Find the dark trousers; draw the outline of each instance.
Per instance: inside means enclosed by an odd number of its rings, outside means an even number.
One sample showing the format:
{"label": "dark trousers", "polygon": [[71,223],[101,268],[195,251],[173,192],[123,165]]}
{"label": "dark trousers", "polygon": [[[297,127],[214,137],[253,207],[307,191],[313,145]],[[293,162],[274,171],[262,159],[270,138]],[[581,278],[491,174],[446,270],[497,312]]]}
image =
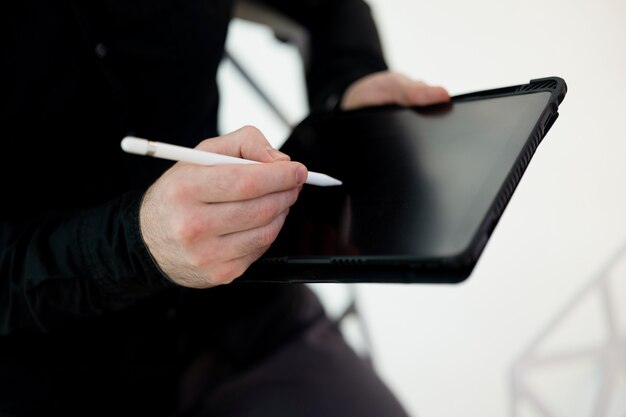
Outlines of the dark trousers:
{"label": "dark trousers", "polygon": [[244,417],[294,417],[369,416],[404,417],[408,416],[398,401],[377,375],[370,363],[357,355],[345,341],[336,324],[330,320],[313,292],[304,285],[281,284],[277,285],[242,283],[199,292],[188,292],[179,312],[188,324],[185,329],[191,359],[181,379],[179,407],[183,416]]}

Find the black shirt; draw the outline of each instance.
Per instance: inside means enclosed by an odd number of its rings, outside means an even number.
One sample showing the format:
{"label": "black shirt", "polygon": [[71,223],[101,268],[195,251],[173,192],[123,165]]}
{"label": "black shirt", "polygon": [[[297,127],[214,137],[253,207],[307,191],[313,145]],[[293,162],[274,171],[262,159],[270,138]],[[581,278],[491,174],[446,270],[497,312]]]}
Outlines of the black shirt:
{"label": "black shirt", "polygon": [[[152,392],[153,398],[170,399],[176,364],[169,360],[177,347],[177,332],[172,312],[185,289],[178,288],[159,272],[141,239],[138,221],[139,204],[145,189],[170,163],[123,154],[118,144],[123,136],[130,134],[194,147],[200,140],[217,135],[217,108],[219,100],[216,77],[233,8],[232,0],[164,0],[23,0],[4,4],[0,13],[0,137],[2,144],[0,175],[4,197],[0,208],[0,410],[19,415],[39,410],[62,409],[95,401],[116,403],[117,399],[136,395],[132,389],[150,379],[162,392]],[[359,77],[386,68],[369,8],[361,0],[274,0],[266,2],[304,25],[311,35],[311,62],[306,76],[311,111],[324,111],[326,103]],[[160,343],[149,343],[156,334]]]}

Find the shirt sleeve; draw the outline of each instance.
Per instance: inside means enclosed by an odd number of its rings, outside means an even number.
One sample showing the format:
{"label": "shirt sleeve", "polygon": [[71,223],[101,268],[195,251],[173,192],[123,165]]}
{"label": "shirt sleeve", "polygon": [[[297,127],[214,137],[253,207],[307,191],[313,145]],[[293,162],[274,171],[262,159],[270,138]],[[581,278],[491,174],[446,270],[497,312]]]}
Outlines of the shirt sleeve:
{"label": "shirt sleeve", "polygon": [[3,224],[0,230],[0,278],[3,289],[0,293],[0,335],[27,332],[47,332],[66,323],[88,315],[97,315],[123,308],[161,289],[175,285],[164,276],[153,261],[141,236],[139,226],[139,208],[142,194],[134,192],[126,194],[107,204],[79,212],[60,212],[48,214],[24,225]]}
{"label": "shirt sleeve", "polygon": [[285,0],[263,0],[262,3],[282,13],[304,26],[309,36],[309,67],[306,74],[309,104],[312,112],[334,109],[339,102],[346,88],[353,82],[366,75],[388,69],[384,56],[378,32],[369,5],[362,0],[305,0],[301,1]]}

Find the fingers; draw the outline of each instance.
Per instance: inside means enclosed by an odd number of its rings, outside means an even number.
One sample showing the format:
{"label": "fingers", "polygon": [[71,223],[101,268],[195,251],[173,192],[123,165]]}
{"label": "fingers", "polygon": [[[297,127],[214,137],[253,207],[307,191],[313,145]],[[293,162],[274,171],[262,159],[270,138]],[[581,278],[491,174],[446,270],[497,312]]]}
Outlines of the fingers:
{"label": "fingers", "polygon": [[443,87],[437,86],[430,86],[422,82],[416,81],[409,81],[402,91],[397,91],[398,101],[407,106],[416,105],[430,105],[445,102],[450,100],[450,97],[447,91]]}
{"label": "fingers", "polygon": [[289,211],[288,208],[274,218],[270,223],[256,228],[233,233],[222,236],[220,240],[224,247],[235,248],[230,255],[227,251],[223,252],[226,259],[231,260],[242,258],[242,257],[255,260],[259,258],[270,246],[274,242],[283,226]]}
{"label": "fingers", "polygon": [[262,196],[254,199],[237,202],[230,202],[215,204],[206,204],[195,206],[195,212],[191,215],[194,219],[194,230],[211,230],[214,235],[220,236],[253,229],[268,225],[293,205],[297,200],[301,187],[294,189]]}
{"label": "fingers", "polygon": [[348,110],[370,106],[392,104],[396,104],[406,106],[435,104],[448,101],[450,97],[446,89],[438,86],[431,86],[421,81],[414,80],[402,74],[386,71],[369,75],[357,81],[347,89],[341,103],[342,110]]}
{"label": "fingers", "polygon": [[252,126],[246,126],[222,136],[205,140],[198,145],[197,149],[218,153],[261,162],[290,161],[289,156],[273,148],[260,130]]}
{"label": "fingers", "polygon": [[203,275],[197,275],[193,282],[187,282],[187,286],[198,288],[205,288],[217,285],[227,284],[239,277],[247,270],[249,266],[263,255],[275,240],[281,229],[288,213],[288,209],[274,218],[271,222],[261,227],[225,235],[214,241],[212,245],[201,246],[203,250],[195,254],[195,259],[190,261],[196,265],[199,271],[204,271]]}
{"label": "fingers", "polygon": [[195,148],[208,151],[266,163],[264,164],[226,165],[207,167],[194,166],[190,164],[178,167],[181,171],[186,171],[186,179],[181,182],[176,192],[180,195],[191,195],[206,203],[237,201],[252,199],[268,194],[293,189],[303,184],[308,174],[306,167],[300,163],[290,162],[289,156],[271,147],[269,142],[257,128],[250,126],[245,126],[224,136],[204,140]]}
{"label": "fingers", "polygon": [[179,198],[171,190],[180,188],[182,184],[178,175],[173,172],[171,178],[168,174],[150,188],[143,199],[140,211],[140,221],[142,236],[153,258],[165,274],[175,283],[192,288],[204,288],[229,282],[239,276],[248,265],[264,253],[277,236],[284,222],[290,207],[296,201],[300,188],[264,195],[255,199],[222,203],[202,203],[187,197]]}
{"label": "fingers", "polygon": [[186,165],[180,168],[180,175],[185,176],[184,180],[180,180],[175,192],[181,197],[187,197],[206,203],[231,202],[254,199],[266,195],[283,191],[292,190],[302,185],[306,179],[308,174],[306,167],[300,163],[283,161],[273,163],[242,165],[225,165],[210,167],[204,167],[192,165]]}

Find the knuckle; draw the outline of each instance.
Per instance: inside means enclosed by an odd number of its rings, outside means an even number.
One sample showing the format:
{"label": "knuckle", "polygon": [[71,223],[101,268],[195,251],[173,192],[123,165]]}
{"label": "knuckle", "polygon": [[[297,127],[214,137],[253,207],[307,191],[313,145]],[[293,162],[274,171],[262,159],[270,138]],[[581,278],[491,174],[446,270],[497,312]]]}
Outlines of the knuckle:
{"label": "knuckle", "polygon": [[193,215],[189,215],[174,222],[172,236],[184,247],[191,247],[212,229],[212,219]]}
{"label": "knuckle", "polygon": [[211,264],[211,260],[207,258],[204,254],[197,252],[190,252],[187,256],[187,262],[194,270],[201,271],[209,269]]}
{"label": "knuckle", "polygon": [[208,138],[199,142],[196,146],[197,148],[202,149],[207,149],[211,147],[213,138]]}
{"label": "knuckle", "polygon": [[186,183],[181,181],[177,186],[171,186],[163,187],[162,190],[163,195],[166,201],[170,201],[172,202],[179,203],[187,199],[187,197],[189,194],[189,187]]}
{"label": "knuckle", "polygon": [[205,244],[203,250],[193,250],[188,253],[186,261],[191,268],[204,275],[213,276],[222,261],[220,256],[216,254],[215,245]]}
{"label": "knuckle", "polygon": [[200,233],[199,227],[196,225],[187,221],[176,221],[173,226],[172,235],[179,244],[184,247],[188,247],[193,244],[193,243],[199,235]]}
{"label": "knuckle", "polygon": [[240,130],[240,131],[244,137],[249,138],[258,138],[260,137],[264,139],[265,137],[261,131],[257,127],[250,125],[244,125]]}
{"label": "knuckle", "polygon": [[240,176],[235,183],[234,187],[238,193],[243,196],[252,196],[257,195],[260,189],[260,185],[258,181],[254,176],[250,175],[246,175],[244,176]]}
{"label": "knuckle", "polygon": [[229,284],[244,273],[248,266],[248,264],[239,260],[224,263],[219,266],[215,268],[212,274],[212,279],[213,283],[220,285]]}

